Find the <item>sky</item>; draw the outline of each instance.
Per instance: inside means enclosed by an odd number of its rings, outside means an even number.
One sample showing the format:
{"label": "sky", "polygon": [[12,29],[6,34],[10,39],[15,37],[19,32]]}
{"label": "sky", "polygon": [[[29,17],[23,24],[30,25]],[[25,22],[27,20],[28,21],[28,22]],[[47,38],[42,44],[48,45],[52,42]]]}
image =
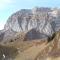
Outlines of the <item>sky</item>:
{"label": "sky", "polygon": [[12,16],[10,15],[17,11],[21,9],[30,9],[31,7],[31,9],[35,7],[49,7],[53,8],[58,7],[60,8],[60,0],[0,0],[0,30],[3,29],[5,24],[9,17],[10,16]]}

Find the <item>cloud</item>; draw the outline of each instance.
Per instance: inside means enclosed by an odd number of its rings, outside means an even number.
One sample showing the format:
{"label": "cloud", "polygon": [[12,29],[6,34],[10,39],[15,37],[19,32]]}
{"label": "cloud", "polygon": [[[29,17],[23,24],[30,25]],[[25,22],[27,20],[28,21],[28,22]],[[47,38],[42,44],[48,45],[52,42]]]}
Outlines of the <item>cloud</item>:
{"label": "cloud", "polygon": [[7,5],[13,3],[13,0],[0,0],[0,10],[3,9],[7,6],[9,6]]}

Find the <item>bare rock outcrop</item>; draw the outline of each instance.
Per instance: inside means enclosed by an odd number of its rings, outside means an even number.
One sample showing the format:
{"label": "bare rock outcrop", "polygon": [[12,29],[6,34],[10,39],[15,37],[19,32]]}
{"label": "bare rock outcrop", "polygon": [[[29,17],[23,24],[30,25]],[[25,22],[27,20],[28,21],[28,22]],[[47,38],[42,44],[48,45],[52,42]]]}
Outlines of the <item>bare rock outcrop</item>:
{"label": "bare rock outcrop", "polygon": [[[27,33],[31,31],[32,29],[39,32],[40,34],[41,32],[40,37],[41,35],[45,37],[46,35],[47,37],[46,38],[50,37],[50,35],[51,37],[53,33],[57,31],[59,31],[60,27],[60,10],[59,12],[60,9],[55,9],[40,7],[42,8],[37,7],[36,8],[30,9],[22,9],[19,11],[18,11],[10,16],[7,21],[7,22],[4,27],[5,33],[4,37],[8,38],[7,37],[7,35],[11,36],[12,34],[15,34],[15,32],[23,32]],[[11,33],[11,30],[13,31],[15,31]],[[27,35],[30,36],[30,33]],[[8,31],[10,32],[5,32]],[[34,33],[33,32],[33,34],[34,34]],[[45,35],[42,35],[43,34]],[[16,35],[13,35],[14,36]],[[42,38],[43,38],[43,37],[42,36]],[[3,37],[3,39],[4,39],[4,38]]]}

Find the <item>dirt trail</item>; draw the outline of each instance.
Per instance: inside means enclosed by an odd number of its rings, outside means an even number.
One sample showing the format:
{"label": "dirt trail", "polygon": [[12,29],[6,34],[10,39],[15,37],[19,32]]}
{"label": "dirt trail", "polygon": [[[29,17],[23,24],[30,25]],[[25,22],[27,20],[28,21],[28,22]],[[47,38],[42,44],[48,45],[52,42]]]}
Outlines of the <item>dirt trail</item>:
{"label": "dirt trail", "polygon": [[40,51],[41,53],[41,49],[42,50],[45,45],[46,47],[46,43],[44,43],[40,45],[35,45],[26,50],[18,55],[15,60],[34,60],[35,58],[39,53]]}

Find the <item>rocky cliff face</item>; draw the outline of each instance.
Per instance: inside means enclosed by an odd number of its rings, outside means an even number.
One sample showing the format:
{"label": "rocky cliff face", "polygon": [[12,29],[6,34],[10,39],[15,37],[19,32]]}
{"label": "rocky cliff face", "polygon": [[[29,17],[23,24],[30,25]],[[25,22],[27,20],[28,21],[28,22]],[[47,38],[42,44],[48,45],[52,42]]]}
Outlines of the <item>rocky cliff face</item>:
{"label": "rocky cliff face", "polygon": [[[59,19],[60,13],[59,15],[60,10],[59,12],[60,9],[56,9],[46,8],[41,7],[43,8],[39,8],[27,9],[22,9],[19,11],[11,15],[8,19],[6,24],[5,25],[4,29],[5,31],[10,30],[12,30],[16,32],[23,32],[27,33],[29,31],[33,29],[34,30],[40,33],[46,35],[43,37],[47,36],[47,37],[51,36],[54,32],[59,30],[60,28],[60,17]],[[28,34],[30,37],[30,33]],[[32,34],[34,35],[34,33],[31,33]],[[10,34],[10,33],[9,32],[9,34]]]}
{"label": "rocky cliff face", "polygon": [[5,28],[6,30],[11,29],[17,32],[26,32],[32,29],[34,29],[42,33],[49,35],[51,35],[51,34],[53,31],[52,27],[49,21],[49,18],[48,11],[52,11],[50,9],[46,8],[35,8],[31,10],[30,9],[28,10],[29,9],[24,9],[17,12],[11,16],[8,20],[6,26],[5,24]]}

